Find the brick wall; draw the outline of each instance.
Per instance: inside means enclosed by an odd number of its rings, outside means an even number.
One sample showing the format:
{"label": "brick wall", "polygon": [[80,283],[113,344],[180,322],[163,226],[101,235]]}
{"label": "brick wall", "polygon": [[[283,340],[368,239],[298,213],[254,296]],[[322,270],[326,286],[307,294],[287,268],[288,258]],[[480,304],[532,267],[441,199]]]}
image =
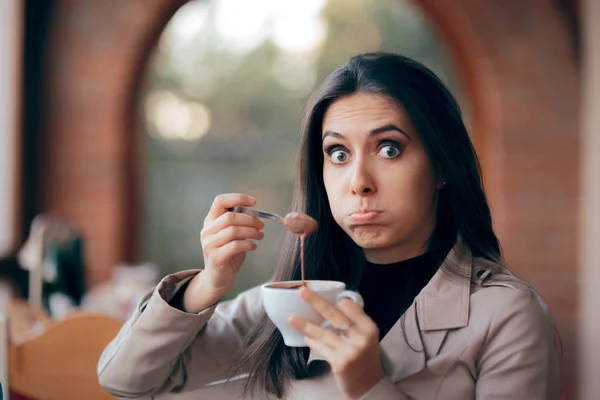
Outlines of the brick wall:
{"label": "brick wall", "polygon": [[558,8],[550,2],[539,0],[518,1],[466,0],[459,2],[448,0],[420,0],[421,4],[446,42],[467,87],[475,115],[473,136],[481,160],[496,227],[509,265],[517,274],[530,282],[548,303],[557,324],[564,350],[564,357],[561,363],[561,389],[566,398],[573,398],[575,391],[576,368],[577,284],[579,145],[579,73],[571,35]]}
{"label": "brick wall", "polygon": [[[577,235],[579,112],[579,76],[572,46],[572,36],[558,9],[550,2],[542,0],[461,0],[418,0],[447,45],[467,88],[474,119],[474,136],[481,159],[496,225],[509,264],[516,273],[530,281],[547,301],[557,322],[565,353],[561,369],[562,392],[569,398],[573,397],[576,369],[575,356]],[[79,222],[88,238],[89,284],[106,279],[114,263],[135,258],[135,237],[138,173],[135,114],[136,95],[145,59],[162,28],[182,1],[156,0],[58,0],[51,26],[46,60],[45,115],[42,134],[41,205],[43,210],[57,210]]]}

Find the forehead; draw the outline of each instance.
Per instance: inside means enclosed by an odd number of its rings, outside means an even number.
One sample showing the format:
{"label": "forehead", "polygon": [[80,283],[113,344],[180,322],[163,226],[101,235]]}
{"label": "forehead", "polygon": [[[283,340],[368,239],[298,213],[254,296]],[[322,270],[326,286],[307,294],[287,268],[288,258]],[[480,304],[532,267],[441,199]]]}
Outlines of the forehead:
{"label": "forehead", "polygon": [[403,129],[410,129],[410,121],[405,111],[393,101],[385,96],[363,93],[358,93],[342,97],[330,105],[324,116],[322,131],[334,131],[340,133],[351,133],[351,131],[361,132],[370,131],[381,126],[388,124],[393,124],[397,125]]}

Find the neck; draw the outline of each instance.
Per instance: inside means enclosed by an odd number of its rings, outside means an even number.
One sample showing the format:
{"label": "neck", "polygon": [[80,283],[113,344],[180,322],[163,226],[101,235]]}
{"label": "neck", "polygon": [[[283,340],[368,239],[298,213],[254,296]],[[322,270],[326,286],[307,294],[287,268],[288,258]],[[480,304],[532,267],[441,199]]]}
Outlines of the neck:
{"label": "neck", "polygon": [[410,246],[405,245],[399,246],[393,246],[388,248],[364,249],[365,258],[368,262],[376,264],[392,264],[410,259],[426,253],[428,248],[427,243]]}

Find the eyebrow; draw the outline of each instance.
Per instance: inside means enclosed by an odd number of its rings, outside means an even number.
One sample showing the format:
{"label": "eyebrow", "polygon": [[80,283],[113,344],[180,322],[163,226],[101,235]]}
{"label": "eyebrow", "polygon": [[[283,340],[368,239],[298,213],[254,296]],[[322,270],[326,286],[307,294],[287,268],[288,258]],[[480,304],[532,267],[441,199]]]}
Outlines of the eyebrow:
{"label": "eyebrow", "polygon": [[[411,140],[410,136],[403,130],[397,126],[393,124],[389,124],[378,128],[374,129],[367,134],[370,136],[376,136],[383,133],[391,131],[396,131],[402,134],[407,138]],[[329,136],[337,138],[343,138],[345,136],[337,132],[327,130],[323,135],[322,140]]]}

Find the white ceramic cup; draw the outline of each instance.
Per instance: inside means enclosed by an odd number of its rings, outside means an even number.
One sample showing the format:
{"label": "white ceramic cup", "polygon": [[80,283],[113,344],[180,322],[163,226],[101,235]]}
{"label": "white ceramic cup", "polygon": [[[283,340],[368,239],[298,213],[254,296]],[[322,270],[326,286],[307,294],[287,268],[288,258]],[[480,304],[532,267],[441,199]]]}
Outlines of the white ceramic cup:
{"label": "white ceramic cup", "polygon": [[[262,299],[264,308],[267,315],[276,326],[281,333],[283,337],[285,345],[292,347],[306,347],[304,340],[304,335],[291,326],[288,322],[289,317],[294,315],[319,325],[325,325],[326,321],[316,310],[302,299],[299,294],[299,288],[288,289],[274,286],[283,284],[289,286],[301,284],[301,281],[288,281],[284,282],[273,282],[262,285],[261,290]],[[347,298],[359,304],[363,308],[363,298],[357,293],[349,290],[345,290],[346,286],[344,282],[332,281],[311,280],[306,282],[309,289],[317,293],[329,303],[335,306],[342,298]]]}

